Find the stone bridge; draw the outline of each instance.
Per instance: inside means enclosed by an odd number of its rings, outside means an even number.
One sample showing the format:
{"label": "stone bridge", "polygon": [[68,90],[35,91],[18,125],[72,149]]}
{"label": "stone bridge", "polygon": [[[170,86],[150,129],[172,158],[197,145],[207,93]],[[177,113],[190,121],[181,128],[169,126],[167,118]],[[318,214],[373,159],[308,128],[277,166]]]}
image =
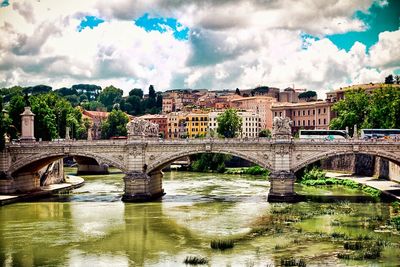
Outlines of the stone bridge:
{"label": "stone bridge", "polygon": [[271,185],[268,197],[270,201],[292,201],[295,197],[294,186],[295,178],[294,173],[312,163],[329,157],[350,154],[364,154],[378,156],[400,165],[400,141],[388,140],[367,141],[350,139],[333,141],[312,141],[288,139],[269,139],[265,138],[253,139],[208,139],[178,140],[174,141],[142,138],[138,140],[108,140],[86,141],[38,142],[7,144],[5,150],[0,153],[0,194],[38,190],[40,186],[37,173],[41,168],[58,159],[71,156],[76,158],[78,162],[95,163],[101,167],[113,166],[125,173],[125,193],[122,200],[129,201],[141,201],[155,198],[163,195],[161,170],[175,160],[181,157],[200,153],[218,153],[234,155],[259,165],[271,171],[270,179]]}

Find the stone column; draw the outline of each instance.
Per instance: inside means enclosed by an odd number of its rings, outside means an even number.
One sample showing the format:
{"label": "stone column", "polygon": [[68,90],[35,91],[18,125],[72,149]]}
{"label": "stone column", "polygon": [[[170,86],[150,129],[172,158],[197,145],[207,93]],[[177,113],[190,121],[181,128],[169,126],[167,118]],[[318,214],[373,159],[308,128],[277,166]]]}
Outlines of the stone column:
{"label": "stone column", "polygon": [[270,190],[268,196],[268,202],[293,202],[297,200],[294,190],[295,174],[289,171],[275,171],[270,174]]}
{"label": "stone column", "polygon": [[148,174],[141,172],[137,171],[127,172],[124,178],[125,187],[124,194],[122,197],[122,201],[127,202],[141,202],[150,201],[158,198],[165,194],[162,188],[162,172],[158,171]]}
{"label": "stone column", "polygon": [[22,124],[21,129],[22,134],[20,140],[22,142],[33,142],[36,140],[34,136],[34,118],[35,114],[31,112],[31,107],[25,107],[24,111],[21,115]]}

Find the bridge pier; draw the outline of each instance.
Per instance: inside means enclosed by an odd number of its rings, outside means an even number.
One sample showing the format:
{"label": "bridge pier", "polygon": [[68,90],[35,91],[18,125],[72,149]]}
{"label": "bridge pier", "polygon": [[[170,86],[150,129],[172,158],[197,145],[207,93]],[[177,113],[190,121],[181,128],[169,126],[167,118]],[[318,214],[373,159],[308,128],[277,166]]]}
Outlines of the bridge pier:
{"label": "bridge pier", "polygon": [[270,190],[268,196],[268,202],[294,202],[297,200],[297,196],[294,190],[295,174],[289,171],[275,171],[270,174]]}
{"label": "bridge pier", "polygon": [[144,202],[153,200],[158,198],[165,194],[162,188],[162,179],[163,175],[161,171],[155,171],[148,174],[141,172],[133,171],[126,174],[124,178],[125,187],[124,194],[122,197],[122,201],[127,202]]}
{"label": "bridge pier", "polygon": [[23,193],[39,190],[40,188],[40,176],[38,172],[23,172],[25,173],[20,173],[16,176],[12,177],[8,177],[5,179],[0,179],[0,194],[4,194]]}

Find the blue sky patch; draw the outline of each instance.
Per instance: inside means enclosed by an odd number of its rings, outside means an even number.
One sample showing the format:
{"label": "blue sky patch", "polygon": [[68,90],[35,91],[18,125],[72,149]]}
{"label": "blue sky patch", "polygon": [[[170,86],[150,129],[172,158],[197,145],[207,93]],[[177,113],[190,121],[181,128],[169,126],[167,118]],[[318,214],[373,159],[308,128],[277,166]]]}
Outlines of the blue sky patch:
{"label": "blue sky patch", "polygon": [[303,50],[307,50],[308,48],[311,44],[310,40],[315,40],[315,41],[319,40],[319,38],[311,35],[304,32],[301,32],[300,37],[302,40],[302,48]]}
{"label": "blue sky patch", "polygon": [[95,16],[85,16],[85,18],[83,19],[78,27],[78,31],[81,32],[84,28],[88,27],[91,29],[98,26],[100,24],[104,22],[104,20],[99,18]]}
{"label": "blue sky patch", "polygon": [[162,33],[167,32],[168,28],[172,30],[174,37],[178,40],[188,40],[189,36],[189,28],[185,27],[174,18],[164,18],[160,17],[150,18],[148,13],[145,13],[144,15],[135,20],[135,25],[141,27],[147,31],[158,31]]}
{"label": "blue sky patch", "polygon": [[378,37],[380,32],[389,31],[395,31],[399,29],[399,19],[400,1],[396,0],[389,0],[388,4],[382,7],[376,2],[369,8],[368,12],[364,13],[360,11],[355,12],[354,16],[352,17],[357,18],[364,22],[368,26],[367,30],[360,32],[349,32],[341,34],[328,35],[327,38],[331,40],[338,48],[347,50],[348,52],[357,40],[367,46],[367,50],[378,41]]}
{"label": "blue sky patch", "polygon": [[9,0],[3,0],[0,5],[0,7],[6,7],[10,5]]}

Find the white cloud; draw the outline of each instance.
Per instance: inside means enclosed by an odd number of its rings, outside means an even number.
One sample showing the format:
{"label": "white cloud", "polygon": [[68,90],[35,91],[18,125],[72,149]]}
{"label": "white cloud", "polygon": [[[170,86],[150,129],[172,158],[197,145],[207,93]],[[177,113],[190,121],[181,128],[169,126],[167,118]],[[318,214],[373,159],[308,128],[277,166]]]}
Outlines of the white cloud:
{"label": "white cloud", "polygon": [[371,65],[378,67],[382,67],[386,68],[393,67],[400,67],[400,52],[399,54],[400,48],[400,30],[390,32],[381,32],[379,35],[379,41],[375,45],[370,48],[371,61]]}
{"label": "white cloud", "polygon": [[[400,56],[397,50],[400,42],[400,31],[381,33],[377,44],[370,48],[369,53],[362,43],[356,42],[348,52],[339,49],[324,36],[328,34],[363,30],[368,26],[353,16],[358,9],[366,13],[373,0],[292,1],[288,0],[272,1],[256,0],[252,1],[216,0],[195,1],[153,0],[84,1],[80,0],[60,1],[45,0],[37,1],[14,1],[12,5],[0,9],[0,34],[2,38],[0,45],[0,86],[25,85],[44,83],[54,87],[69,86],[76,83],[94,83],[103,86],[113,85],[121,87],[126,92],[135,87],[148,88],[149,84],[154,84],[157,90],[182,87],[220,89],[225,88],[250,88],[260,84],[285,88],[292,85],[318,91],[321,98],[326,90],[356,82],[374,82],[381,81],[386,72],[400,66]],[[145,13],[155,16],[172,17],[191,29],[189,41],[178,41],[173,36],[173,32],[168,28],[164,34],[156,31],[147,32],[132,22]],[[106,21],[93,29],[87,28],[77,32],[80,23],[85,15],[98,16]],[[319,36],[320,39],[309,38],[304,40],[303,33]],[[380,6],[385,6],[385,1],[379,1]]]}

